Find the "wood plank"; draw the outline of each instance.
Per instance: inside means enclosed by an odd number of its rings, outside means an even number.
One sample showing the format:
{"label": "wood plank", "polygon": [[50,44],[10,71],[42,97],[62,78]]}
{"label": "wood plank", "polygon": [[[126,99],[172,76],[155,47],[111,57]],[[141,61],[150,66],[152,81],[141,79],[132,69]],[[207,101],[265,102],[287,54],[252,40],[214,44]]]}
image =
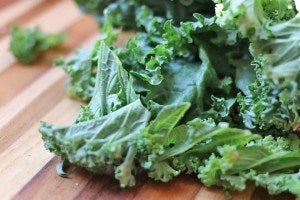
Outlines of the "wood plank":
{"label": "wood plank", "polygon": [[192,199],[194,199],[195,196],[199,190],[201,186],[201,183],[196,179],[195,175],[183,175],[173,179],[173,180],[167,183],[164,183],[156,181],[150,180],[140,189],[138,193],[135,197],[134,199],[138,200],[139,199],[146,199],[150,200],[165,199],[179,200],[183,198],[187,200]]}
{"label": "wood plank", "polygon": [[209,187],[211,188],[205,187],[203,186],[195,196],[195,199],[198,200],[203,200],[210,199],[217,200],[221,200],[225,199],[225,195],[223,190],[219,188],[215,187]]}
{"label": "wood plank", "polygon": [[[44,148],[43,143],[41,136],[38,131],[40,124],[38,119],[35,124],[30,128],[21,134],[19,138],[11,145],[0,154],[1,165],[0,168],[0,184],[2,187],[0,193],[1,198],[6,199],[10,199],[36,174],[46,165],[53,156],[51,153]],[[70,99],[65,96],[57,105],[53,107],[50,113],[45,116],[40,118],[48,121],[52,121],[58,123],[70,124],[79,111],[79,102]]]}
{"label": "wood plank", "polygon": [[[72,1],[63,0],[53,6],[48,10],[36,16],[21,26],[26,27],[30,27],[39,26],[42,30],[46,32],[55,33],[60,32],[64,30],[80,18],[81,14],[77,8]],[[15,59],[9,50],[9,43],[10,39],[8,35],[0,39],[0,55],[6,59],[0,59],[0,73],[5,69],[17,61]],[[59,15],[60,19],[58,21],[57,18]]]}
{"label": "wood plank", "polygon": [[[42,0],[38,0],[30,1],[27,0],[23,1],[18,1],[12,4],[0,9],[0,20],[1,18],[0,24],[0,28],[1,32],[0,36],[5,33],[6,35],[7,33],[8,32],[3,32],[6,28],[8,24],[12,24],[14,20],[15,22],[19,21],[16,19],[25,18],[24,20],[28,20],[29,19],[23,16],[26,15],[24,16],[31,14],[29,13],[34,14],[32,13],[32,9],[33,9],[40,5],[47,3],[47,6],[49,6],[49,1]],[[30,16],[33,17],[34,17],[34,15]],[[52,1],[55,2],[56,0]]]}
{"label": "wood plank", "polygon": [[[225,191],[218,187],[207,187],[203,186],[195,196],[195,199],[199,200],[212,199],[217,200],[221,200],[226,199]],[[239,199],[246,200],[250,200],[254,189],[254,185],[250,185],[242,192],[229,192],[229,196],[230,195],[232,200],[241,200]]]}
{"label": "wood plank", "polygon": [[259,188],[255,188],[252,194],[251,199],[252,200],[294,200],[295,198],[296,197],[288,193],[284,193],[277,195],[269,195],[265,189]]}
{"label": "wood plank", "polygon": [[[39,173],[16,195],[14,199],[54,199],[52,200],[61,199],[75,199],[79,200],[92,199],[132,199],[146,181],[145,180],[145,176],[139,176],[137,180],[137,184],[135,187],[123,189],[119,187],[118,182],[110,175],[93,175],[86,171],[76,167],[72,167],[68,170],[69,174],[69,178],[63,178],[59,177],[53,169],[58,159],[54,158],[55,162],[52,160],[47,164],[47,168],[43,169],[43,173]],[[50,198],[44,191],[45,190],[49,191],[52,194]],[[43,182],[46,186],[41,186],[36,183]],[[35,190],[35,193],[30,192]]]}
{"label": "wood plank", "polygon": [[0,9],[4,9],[3,8],[12,4],[16,2],[18,0],[1,0],[0,3]]}
{"label": "wood plank", "polygon": [[33,200],[39,200],[43,199],[52,200],[61,200],[74,199],[78,192],[82,190],[86,185],[91,177],[91,174],[86,171],[79,168],[73,167],[67,171],[70,173],[69,178],[63,178],[57,175],[54,167],[59,160],[56,156],[55,158],[50,161],[42,170],[40,170],[38,174],[18,193],[16,195],[13,199],[20,200],[28,199]]}
{"label": "wood plank", "polygon": [[251,200],[252,195],[255,189],[255,185],[253,184],[248,184],[246,190],[242,192],[236,192],[238,191],[230,192],[230,195],[232,196],[232,200]]}
{"label": "wood plank", "polygon": [[26,27],[32,27],[37,26],[41,27],[41,29],[47,32],[59,32],[74,23],[78,18],[82,16],[82,14],[79,10],[76,5],[73,1],[65,0],[60,0],[58,3],[53,5],[47,12],[41,13],[24,25]]}
{"label": "wood plank", "polygon": [[129,199],[133,199],[137,194],[143,185],[147,182],[147,178],[146,174],[141,175],[137,176],[136,181],[137,181],[135,186],[130,188],[120,188],[119,186],[119,182],[115,179],[114,179],[112,175],[93,175],[85,186],[77,195],[74,199],[78,200],[95,199],[108,199],[112,200],[116,199],[122,199],[124,200]]}
{"label": "wood plank", "polygon": [[64,82],[64,74],[61,69],[53,68],[46,73],[42,76],[33,84],[28,87],[14,99],[11,101],[4,107],[0,109],[0,125],[1,129],[0,134],[0,152],[4,150],[20,137],[20,135],[24,132],[36,122],[42,116],[48,111],[61,99],[65,96],[64,87],[63,80]]}

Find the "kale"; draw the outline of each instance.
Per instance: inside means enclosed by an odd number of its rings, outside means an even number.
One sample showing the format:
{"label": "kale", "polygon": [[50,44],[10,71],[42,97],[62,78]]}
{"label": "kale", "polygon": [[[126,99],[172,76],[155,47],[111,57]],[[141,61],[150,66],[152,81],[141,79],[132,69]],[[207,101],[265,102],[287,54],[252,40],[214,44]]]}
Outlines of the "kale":
{"label": "kale", "polygon": [[26,64],[31,64],[37,59],[40,54],[48,49],[57,47],[61,45],[66,39],[66,35],[64,34],[52,34],[44,33],[38,28],[40,27],[36,27],[32,29],[23,29],[17,26],[14,26],[11,31],[10,50],[19,61]]}
{"label": "kale", "polygon": [[[218,185],[230,190],[245,190],[247,181],[251,181],[260,186],[267,188],[271,195],[286,191],[300,197],[299,160],[300,156],[299,137],[295,134],[299,128],[300,101],[299,40],[300,36],[299,15],[293,0],[240,0],[236,1],[220,0],[211,1],[189,0],[172,1],[164,0],[159,2],[134,0],[127,1],[121,0],[110,1],[102,0],[92,0],[86,1],[76,0],[83,11],[93,14],[103,28],[103,36],[89,50],[80,50],[72,60],[60,63],[69,76],[67,82],[68,93],[90,103],[84,106],[73,124],[62,127],[43,122],[40,128],[46,148],[58,155],[66,162],[83,167],[95,173],[102,173],[112,168],[115,176],[120,182],[121,187],[131,186],[135,185],[135,176],[143,171],[151,178],[165,182],[183,173],[195,173],[206,186]],[[127,41],[123,48],[117,48],[114,42],[117,37],[112,27],[120,27],[136,31],[135,36]]]}

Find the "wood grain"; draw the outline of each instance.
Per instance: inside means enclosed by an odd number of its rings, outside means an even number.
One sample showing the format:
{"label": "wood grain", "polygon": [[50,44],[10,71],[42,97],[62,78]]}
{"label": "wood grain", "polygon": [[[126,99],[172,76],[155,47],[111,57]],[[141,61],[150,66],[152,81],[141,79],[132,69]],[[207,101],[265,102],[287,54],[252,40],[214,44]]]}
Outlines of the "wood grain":
{"label": "wood grain", "polygon": [[12,4],[16,1],[18,0],[1,0],[0,3],[0,9],[10,5],[11,4]]}
{"label": "wood grain", "polygon": [[[5,0],[0,2],[0,125],[0,199],[41,200],[47,199],[60,200],[113,199],[151,199],[155,200],[162,199],[203,199],[224,200],[224,191],[216,187],[208,188],[203,186],[195,175],[183,175],[168,183],[156,182],[148,179],[146,174],[140,174],[137,178],[137,185],[131,188],[121,189],[112,175],[94,175],[82,169],[73,166],[68,169],[69,178],[60,178],[55,171],[55,165],[60,159],[44,149],[38,129],[41,120],[48,121],[62,125],[70,124],[79,111],[81,102],[70,99],[65,94],[64,82],[66,77],[61,69],[52,67],[52,61],[59,55],[71,57],[75,49],[88,46],[99,37],[97,23],[90,17],[80,13],[73,1],[69,0]],[[38,24],[44,31],[53,32],[66,32],[70,38],[61,48],[44,53],[33,66],[26,66],[17,62],[8,50],[9,44],[9,30],[14,23],[26,27],[32,27]],[[278,199],[293,199],[292,195],[284,194],[277,196],[269,196],[264,189],[258,189],[251,185],[243,193],[233,192],[231,197],[235,200]],[[134,34],[125,32],[120,34],[118,45],[122,46],[127,39]]]}
{"label": "wood grain", "polygon": [[0,22],[0,37],[4,36],[8,33],[11,26],[17,24],[21,24],[29,20],[35,16],[33,14],[32,16],[33,9],[36,14],[37,14],[47,10],[52,5],[57,2],[59,1],[57,0],[48,1],[42,0],[37,0],[33,1],[19,1],[4,9],[3,8],[0,14],[0,18],[2,19]]}

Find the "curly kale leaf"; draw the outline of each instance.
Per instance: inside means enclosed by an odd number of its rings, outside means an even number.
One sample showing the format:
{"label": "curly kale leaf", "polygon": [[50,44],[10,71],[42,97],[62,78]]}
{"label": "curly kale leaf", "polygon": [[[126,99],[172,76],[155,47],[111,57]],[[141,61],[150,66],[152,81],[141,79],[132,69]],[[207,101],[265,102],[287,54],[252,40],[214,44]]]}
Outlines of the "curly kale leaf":
{"label": "curly kale leaf", "polygon": [[97,55],[98,59],[97,74],[96,79],[95,92],[91,101],[89,105],[92,112],[95,117],[100,116],[108,114],[134,101],[138,98],[134,91],[132,87],[132,80],[127,71],[123,67],[121,62],[115,53],[102,41],[99,46],[99,50]]}
{"label": "curly kale leaf", "polygon": [[113,46],[113,45],[117,38],[117,35],[114,30],[112,24],[108,21],[106,21],[102,28],[102,34],[99,40],[94,43],[90,48],[86,49],[81,49],[77,51],[74,57],[67,61],[62,58],[57,59],[54,64],[58,66],[62,67],[68,76],[66,83],[66,88],[68,95],[74,98],[77,98],[86,102],[89,102],[93,96],[95,89],[96,78],[97,68],[98,54],[100,43],[103,42],[109,46]]}
{"label": "curly kale leaf", "polygon": [[190,117],[195,116],[199,116],[203,112],[205,104],[205,96],[209,94],[207,94],[207,88],[223,90],[222,80],[219,80],[215,71],[213,67],[204,50],[199,50],[201,51],[200,56],[202,62],[188,63],[182,60],[178,60],[170,62],[169,64],[165,65],[162,71],[162,75],[164,76],[164,80],[158,85],[143,84],[136,82],[137,84],[145,86],[146,90],[142,91],[148,93],[145,97],[145,101],[150,103],[150,108],[153,103],[161,105],[166,105],[176,103],[185,102],[189,102],[192,104],[193,110],[189,115]]}
{"label": "curly kale leaf", "polygon": [[217,4],[216,15],[218,17],[217,22],[223,28],[231,35],[233,39],[237,37],[248,38],[251,40],[256,38],[265,39],[270,35],[270,31],[268,26],[288,20],[294,17],[297,13],[294,2],[294,0],[239,0],[235,1],[225,0],[215,0]]}
{"label": "curly kale leaf", "polygon": [[296,195],[297,199],[299,199],[300,197],[300,190],[299,192],[300,184],[300,173],[298,172],[299,173],[287,174],[273,174],[271,175],[267,173],[265,174],[261,174],[254,176],[253,177],[256,186],[260,186],[267,189],[269,193],[273,195],[278,194],[284,191],[287,191],[291,193]]}
{"label": "curly kale leaf", "polygon": [[198,119],[176,126],[175,126],[187,112],[190,105],[189,103],[182,103],[180,104],[176,104],[164,106],[153,121],[146,127],[138,141],[138,150],[141,151],[140,157],[141,166],[148,171],[148,174],[151,178],[165,182],[170,181],[173,177],[185,172],[189,173],[198,169],[201,164],[201,160],[205,158],[213,152],[215,152],[218,146],[226,144],[232,144],[237,146],[241,146],[252,140],[260,138],[261,137],[244,130],[229,128],[227,124],[220,124],[217,126],[211,121],[205,121]]}
{"label": "curly kale leaf", "polygon": [[[243,123],[247,128],[265,130],[276,128],[281,131],[287,131],[296,130],[300,120],[299,116],[300,110],[300,73],[299,69],[300,57],[300,48],[299,44],[300,32],[300,19],[299,14],[296,14],[294,1],[271,1],[247,0],[244,5],[241,0],[240,3],[234,4],[229,1],[223,1],[223,7],[218,16],[216,22],[222,27],[228,30],[234,30],[239,37],[246,38],[250,41],[250,51],[254,61],[252,66],[256,66],[256,75],[254,80],[251,66],[241,68],[237,67],[237,86],[244,94],[238,94],[237,98],[239,103],[240,115],[243,119]],[[238,23],[242,25],[237,28]],[[275,12],[277,17],[273,16]]]}
{"label": "curly kale leaf", "polygon": [[[156,104],[163,105],[169,104],[183,100],[192,102],[199,107],[198,111],[203,109],[204,102],[201,98],[208,82],[213,81],[210,86],[212,90],[217,89],[217,92],[222,91],[227,94],[230,92],[232,79],[226,76],[234,73],[234,68],[230,68],[229,58],[220,51],[219,47],[226,48],[230,51],[236,51],[238,47],[229,47],[226,43],[227,40],[226,35],[214,22],[216,18],[206,18],[200,14],[195,14],[194,17],[195,22],[187,22],[183,23],[179,26],[175,26],[171,21],[167,21],[160,17],[155,17],[152,10],[144,6],[138,10],[136,20],[138,25],[144,27],[146,32],[138,32],[134,38],[129,40],[126,46],[118,55],[125,69],[130,72],[133,79],[133,84],[135,92],[141,94],[146,104],[155,102]],[[70,75],[69,80],[77,85],[69,87],[73,94],[84,100],[89,100],[91,97],[95,71],[94,67],[81,65],[80,71],[78,71],[76,66],[70,62],[65,68]],[[223,79],[218,80],[217,73],[221,73]],[[188,88],[181,96],[175,95]],[[192,79],[183,78],[192,75]],[[219,54],[215,60],[214,54]],[[210,41],[216,43],[211,46]],[[182,73],[176,73],[179,69]],[[76,75],[72,79],[72,74]],[[213,103],[209,100],[208,104]],[[186,67],[180,67],[181,65]]]}
{"label": "curly kale leaf", "polygon": [[[126,29],[137,29],[137,24],[131,19],[135,19],[136,13],[144,5],[150,8],[154,11],[154,15],[167,19],[171,19],[178,24],[182,21],[192,19],[192,15],[196,12],[201,12],[207,15],[212,16],[214,15],[214,5],[212,1],[208,0],[182,0],[178,1],[162,0],[160,1],[142,0],[82,0],[75,0],[81,10],[88,13],[92,14],[97,20],[101,25],[107,21],[111,21],[114,26],[118,26],[122,27]],[[104,17],[103,12],[107,12],[107,17]]]}
{"label": "curly kale leaf", "polygon": [[[221,29],[214,22],[215,18],[206,18],[199,14],[194,14],[196,22],[185,22],[178,26],[173,25],[171,21],[164,21],[159,18],[153,18],[149,19],[140,17],[145,21],[143,24],[147,32],[143,32],[137,33],[136,37],[132,39],[128,42],[126,47],[119,56],[125,67],[133,77],[133,81],[134,90],[142,96],[142,100],[152,109],[159,109],[164,105],[181,102],[191,102],[194,109],[189,120],[195,115],[199,116],[202,111],[209,109],[213,102],[204,97],[213,95],[207,91],[213,91],[219,94],[230,95],[232,79],[226,75],[233,73],[234,69],[230,69],[229,58],[218,50],[218,45],[222,46],[226,46],[226,38],[221,38],[225,35],[217,30]],[[139,14],[144,16],[152,16],[153,14],[148,8],[144,7]],[[219,42],[214,48],[209,46],[209,41]],[[223,79],[219,78],[217,74],[219,71],[223,71],[222,75]],[[237,47],[227,47],[229,51],[235,51]],[[218,54],[218,63],[213,56],[214,54]],[[164,27],[162,29],[156,27]],[[162,37],[157,36],[162,35]]]}
{"label": "curly kale leaf", "polygon": [[[150,19],[143,23],[147,32],[138,32],[135,38],[129,40],[124,50],[120,55],[121,60],[123,61],[126,69],[132,73],[135,77],[152,85],[157,85],[161,83],[164,78],[162,71],[165,65],[177,59],[182,59],[192,63],[199,60],[200,51],[210,51],[210,53],[216,51],[209,47],[208,42],[218,42],[218,46],[226,43],[226,37],[220,29],[214,22],[215,18],[206,18],[199,14],[195,14],[194,17],[195,22],[190,21],[184,22],[179,26],[175,26],[170,20],[165,21],[160,18],[155,17]],[[152,16],[151,11],[144,7],[139,14],[142,15],[146,14]],[[226,62],[227,57],[221,56],[217,60]],[[217,65],[218,61],[213,63]]]}
{"label": "curly kale leaf", "polygon": [[245,95],[240,94],[236,97],[239,104],[240,114],[242,116],[244,124],[247,128],[253,129],[254,128],[258,128],[262,130],[267,130],[274,127],[279,130],[284,131],[288,131],[292,130],[296,127],[300,120],[299,116],[300,108],[300,95],[299,84],[293,81],[286,81],[279,86],[275,85],[272,81],[265,78],[262,67],[260,62],[256,62],[256,76],[257,78],[255,82],[249,86],[249,93]]}
{"label": "curly kale leaf", "polygon": [[97,63],[96,87],[94,95],[89,105],[83,107],[81,112],[73,125],[66,127],[60,127],[44,122],[41,124],[40,131],[45,142],[45,147],[60,156],[67,162],[81,166],[91,171],[98,173],[102,173],[107,169],[111,167],[116,167],[115,176],[120,182],[122,187],[135,185],[135,180],[132,174],[135,170],[134,158],[137,152],[134,145],[136,138],[145,127],[150,117],[150,113],[140,102],[132,89],[132,85],[128,73],[123,69],[120,61],[114,52],[103,42],[103,41],[95,44],[98,45],[96,53]]}
{"label": "curly kale leaf", "polygon": [[300,51],[299,47],[300,25],[300,16],[296,10],[295,4],[294,0],[276,0],[272,1],[268,0],[254,0],[238,1],[234,2],[225,0],[223,1],[218,1],[222,7],[218,12],[216,22],[226,30],[232,31],[230,30],[236,31],[236,35],[243,38],[248,38],[250,42],[250,51],[254,58],[262,61],[266,75],[276,83],[281,82],[281,79],[286,80],[299,80],[299,66]]}
{"label": "curly kale leaf", "polygon": [[264,68],[264,74],[276,84],[277,86],[285,82],[293,81],[298,84],[300,80],[300,69],[299,65],[300,61],[300,45],[299,47],[300,39],[300,13],[293,18],[287,21],[279,23],[268,27],[270,31],[271,36],[266,40],[259,40],[251,42],[251,52],[255,58],[261,60]]}
{"label": "curly kale leaf", "polygon": [[163,154],[159,157],[157,162],[162,161],[166,161],[172,164],[174,168],[182,171],[187,173],[196,172],[198,168],[202,165],[201,161],[212,153],[216,151],[217,147],[226,144],[233,144],[236,146],[241,146],[252,140],[260,138],[261,137],[245,130],[230,128],[227,123],[221,123],[216,125],[210,121],[204,121],[200,119],[195,119],[188,122],[184,125],[181,125],[173,129],[174,130],[170,133],[170,137],[165,141],[164,145],[166,149]]}
{"label": "curly kale leaf", "polygon": [[[95,79],[95,90],[93,86],[93,96],[88,106],[83,106],[81,112],[77,118],[76,123],[103,116],[117,110],[122,107],[131,103],[138,99],[138,97],[135,93],[132,86],[132,80],[127,71],[123,67],[120,61],[115,52],[106,45],[104,41],[99,41],[94,45],[95,62],[97,66],[96,71],[97,73]],[[75,66],[71,66],[73,70]]]}
{"label": "curly kale leaf", "polygon": [[256,184],[267,188],[271,194],[277,194],[285,191],[289,191],[299,197],[300,193],[300,187],[293,187],[300,184],[299,174],[297,175],[300,165],[299,138],[295,135],[291,135],[290,138],[283,138],[281,137],[275,138],[271,136],[251,142],[244,146],[240,147],[228,145],[218,148],[219,155],[214,154],[210,156],[198,170],[198,176],[204,184],[209,186],[214,185],[219,185],[227,189],[242,190],[246,188],[246,181],[255,181]]}
{"label": "curly kale leaf", "polygon": [[164,145],[164,141],[166,141],[170,135],[173,129],[179,122],[190,107],[190,103],[179,103],[181,104],[176,104],[164,106],[157,116],[143,131],[140,138],[137,140],[138,148],[141,153],[140,163],[142,167],[148,171],[148,176],[156,180],[166,182],[170,180],[175,176],[180,174],[180,172],[174,169],[166,162],[161,162],[157,160],[163,153],[165,149]]}
{"label": "curly kale leaf", "polygon": [[[146,125],[150,116],[150,114],[145,107],[141,104],[139,100],[136,101],[107,115],[83,122],[72,125],[68,127],[58,127],[54,125],[43,122],[40,128],[45,145],[46,148],[60,156],[65,160],[72,164],[75,164],[97,173],[104,172],[111,167],[118,167],[118,171],[116,174],[116,179],[122,179],[121,182],[124,186],[131,185],[134,183],[132,179],[126,176],[135,169],[129,168],[129,172],[125,172],[124,168],[133,166],[132,156],[135,157],[134,143],[135,139]],[[129,181],[123,183],[123,178]]]}
{"label": "curly kale leaf", "polygon": [[97,54],[99,50],[99,46],[100,40],[93,45],[93,46],[88,49],[82,49],[78,50],[73,58],[68,61],[61,60],[60,62],[56,63],[56,65],[62,67],[68,76],[66,83],[66,89],[68,95],[74,98],[78,98],[84,101],[90,101],[93,95],[95,86],[96,79],[97,63],[97,58],[98,60]]}
{"label": "curly kale leaf", "polygon": [[11,31],[10,36],[11,36],[10,45],[10,50],[19,61],[26,64],[32,64],[38,57],[41,53],[51,48],[57,47],[61,45],[66,39],[66,35],[64,34],[50,34],[42,32],[39,28],[40,27],[36,27],[31,29],[23,29],[17,26],[14,26]]}
{"label": "curly kale leaf", "polygon": [[212,104],[210,109],[204,112],[202,112],[201,111],[200,116],[205,119],[211,118],[217,121],[232,122],[232,120],[230,116],[230,112],[233,107],[234,103],[235,105],[236,99],[234,98],[230,98],[228,99],[215,97],[214,95],[211,95]]}

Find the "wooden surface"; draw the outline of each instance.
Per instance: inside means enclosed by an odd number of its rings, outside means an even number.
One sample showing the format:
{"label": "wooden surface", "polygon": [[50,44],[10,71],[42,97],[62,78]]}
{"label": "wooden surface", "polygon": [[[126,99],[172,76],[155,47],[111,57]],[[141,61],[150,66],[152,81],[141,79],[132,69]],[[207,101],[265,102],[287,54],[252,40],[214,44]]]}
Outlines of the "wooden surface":
{"label": "wooden surface", "polygon": [[[40,120],[52,122],[57,124],[66,125],[72,122],[79,110],[80,102],[69,99],[65,94],[64,87],[65,76],[62,70],[52,67],[52,60],[60,55],[71,56],[74,49],[90,45],[99,35],[97,25],[91,17],[81,14],[72,1],[66,0],[0,0],[0,139],[0,199],[41,200],[51,199],[55,200],[82,199],[201,199],[221,200],[225,198],[224,193],[221,189],[204,187],[195,176],[181,176],[169,183],[160,183],[148,179],[143,174],[138,177],[136,186],[128,189],[120,189],[117,181],[108,175],[96,176],[78,168],[72,167],[68,170],[70,178],[60,178],[55,171],[55,165],[60,159],[44,149],[42,140],[38,130]],[[26,66],[17,62],[8,50],[9,42],[8,32],[13,24],[18,24],[28,28],[38,25],[46,32],[66,32],[69,39],[61,48],[47,52],[33,66]],[[232,193],[232,197],[237,200],[258,199],[294,199],[290,195],[270,196],[263,190],[249,186],[247,190],[242,193]],[[122,45],[131,34],[122,33],[118,44]]]}

